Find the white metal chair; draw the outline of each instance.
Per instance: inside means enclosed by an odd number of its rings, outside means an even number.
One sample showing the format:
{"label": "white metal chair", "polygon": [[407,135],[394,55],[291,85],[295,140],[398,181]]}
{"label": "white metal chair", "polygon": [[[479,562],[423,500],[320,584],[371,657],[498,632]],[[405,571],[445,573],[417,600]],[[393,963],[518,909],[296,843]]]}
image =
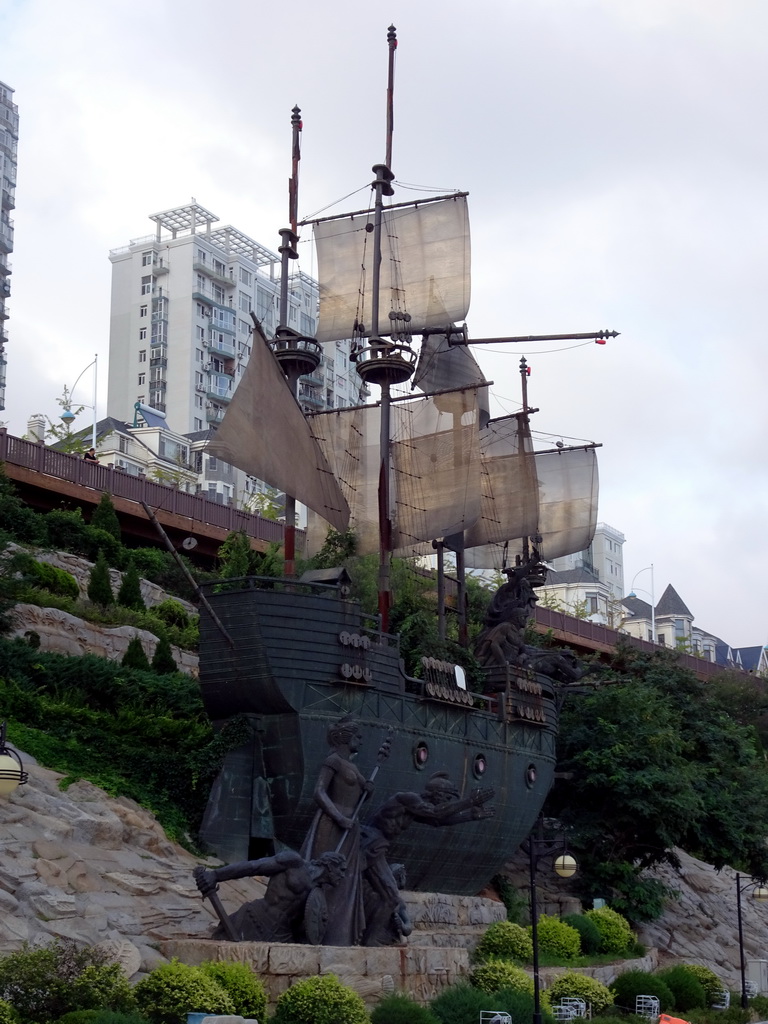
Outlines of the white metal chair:
{"label": "white metal chair", "polygon": [[730,992],[727,990],[722,990],[717,997],[711,1004],[712,1008],[722,1010],[728,1009],[730,1006]]}
{"label": "white metal chair", "polygon": [[658,997],[650,995],[641,995],[636,996],[635,1014],[653,1021],[658,1019],[660,1012],[660,1003]]}
{"label": "white metal chair", "polygon": [[749,998],[753,998],[759,994],[758,986],[756,982],[752,981],[745,981],[745,991],[748,997]]}
{"label": "white metal chair", "polygon": [[576,1008],[568,1005],[559,1004],[552,1007],[552,1013],[556,1021],[565,1022],[574,1020],[578,1015]]}
{"label": "white metal chair", "polygon": [[511,1024],[511,1017],[506,1011],[481,1011],[480,1018],[480,1024]]}

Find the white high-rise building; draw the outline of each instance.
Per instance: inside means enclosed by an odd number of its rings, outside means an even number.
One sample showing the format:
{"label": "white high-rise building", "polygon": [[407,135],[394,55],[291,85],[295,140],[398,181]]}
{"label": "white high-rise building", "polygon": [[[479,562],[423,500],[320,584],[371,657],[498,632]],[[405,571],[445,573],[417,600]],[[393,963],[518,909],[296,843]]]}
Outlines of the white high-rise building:
{"label": "white high-rise building", "polygon": [[12,100],[14,90],[0,81],[0,285],[0,410],[5,408],[6,363],[5,346],[7,339],[5,324],[9,316],[6,306],[6,300],[10,295],[10,280],[11,268],[7,258],[13,249],[13,222],[9,216],[15,205],[18,132],[18,109]]}
{"label": "white high-rise building", "polygon": [[[133,421],[137,402],[164,413],[170,429],[178,434],[191,434],[196,441],[221,421],[251,354],[252,309],[271,339],[278,322],[281,257],[232,226],[218,226],[218,217],[193,200],[190,204],[150,216],[156,232],[110,252],[112,279],[107,415],[123,421]],[[326,344],[322,361],[313,373],[299,380],[299,401],[309,411],[359,404],[365,397],[363,385],[349,359],[349,342]],[[288,327],[309,338],[315,335],[318,300],[318,283],[300,271],[290,277]],[[212,469],[201,485],[212,494],[214,486],[225,487],[223,500],[234,499],[253,486],[234,479],[228,466],[223,481],[220,463],[208,458],[202,467]]]}

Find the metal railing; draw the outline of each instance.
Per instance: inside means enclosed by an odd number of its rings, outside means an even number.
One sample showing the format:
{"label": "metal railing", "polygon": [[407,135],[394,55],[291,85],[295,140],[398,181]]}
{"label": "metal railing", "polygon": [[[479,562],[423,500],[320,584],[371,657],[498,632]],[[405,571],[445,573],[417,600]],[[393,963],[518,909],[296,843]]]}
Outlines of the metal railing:
{"label": "metal railing", "polygon": [[253,514],[211,501],[201,496],[180,491],[172,487],[128,474],[119,469],[88,462],[79,457],[62,452],[38,443],[17,438],[0,427],[0,462],[25,468],[97,491],[139,503],[143,501],[155,509],[184,517],[197,522],[221,528],[228,532],[243,531],[250,537],[267,542],[283,543],[283,524]]}

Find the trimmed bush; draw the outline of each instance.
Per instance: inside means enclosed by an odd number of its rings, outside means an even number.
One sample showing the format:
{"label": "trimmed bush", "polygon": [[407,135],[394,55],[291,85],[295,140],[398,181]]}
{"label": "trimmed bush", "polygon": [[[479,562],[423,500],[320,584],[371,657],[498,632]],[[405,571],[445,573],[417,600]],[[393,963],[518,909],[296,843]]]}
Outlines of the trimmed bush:
{"label": "trimmed bush", "polygon": [[146,611],[146,606],[141,591],[140,580],[138,572],[132,560],[123,576],[117,597],[117,602],[123,606],[138,611]]}
{"label": "trimmed bush", "polygon": [[129,1010],[134,1004],[131,989],[119,964],[113,961],[102,951],[93,947],[78,949],[74,942],[64,940],[34,950],[27,946],[0,959],[0,998],[12,1006],[23,1024],[55,1020],[67,1012],[102,1007],[118,1010]]}
{"label": "trimmed bush", "polygon": [[582,953],[587,956],[592,956],[598,953],[601,941],[601,935],[595,923],[583,914],[573,914],[565,916],[562,921],[578,931],[580,936],[581,946]]}
{"label": "trimmed bush", "polygon": [[696,1008],[705,1008],[708,1004],[707,996],[704,987],[695,975],[690,972],[682,965],[677,965],[659,972],[657,976],[662,979],[671,991],[674,999],[675,1011],[685,1011]]}
{"label": "trimmed bush", "polygon": [[248,964],[224,961],[207,961],[200,964],[200,969],[220,985],[231,999],[234,1009],[234,1013],[245,1018],[254,1018],[261,1022],[266,1019],[267,997],[263,984]]}
{"label": "trimmed bush", "polygon": [[613,993],[616,1004],[629,1011],[634,1012],[637,995],[650,995],[659,997],[661,1011],[666,1012],[675,1008],[673,993],[661,977],[641,970],[632,970],[621,973],[611,984],[610,988]]}
{"label": "trimmed bush", "polygon": [[706,966],[697,964],[677,965],[686,971],[697,979],[702,986],[704,990],[706,1001],[706,1006],[711,1006],[714,1002],[718,1001],[721,994],[728,986],[718,977],[716,973]]}
{"label": "trimmed bush", "polygon": [[568,971],[554,980],[551,986],[547,988],[546,993],[551,1004],[555,1004],[562,997],[574,997],[583,999],[590,1004],[595,1015],[602,1013],[614,1003],[614,994],[610,989],[595,979],[572,971]]}
{"label": "trimmed bush", "polygon": [[121,527],[112,501],[111,496],[108,492],[103,492],[98,505],[91,516],[90,525],[103,531],[109,534],[120,543],[121,540]]}
{"label": "trimmed bush", "polygon": [[231,999],[220,985],[199,968],[190,966],[173,959],[170,963],[161,965],[135,986],[134,993],[140,1012],[154,1024],[182,1024],[189,1012],[205,1012],[212,1015],[225,1015],[234,1013]]}
{"label": "trimmed bush", "polygon": [[497,959],[488,961],[475,967],[472,971],[470,976],[471,984],[490,994],[495,993],[502,989],[520,991],[533,995],[533,979],[521,968],[516,966],[508,961]]}
{"label": "trimmed bush", "polygon": [[161,636],[155,649],[151,663],[152,670],[158,674],[163,675],[172,674],[178,671],[169,640],[165,636]]}
{"label": "trimmed bush", "polygon": [[522,927],[507,920],[494,923],[484,933],[475,951],[475,956],[478,961],[485,961],[492,958],[500,958],[511,959],[526,963],[531,961],[533,954],[532,940],[528,932]]}
{"label": "trimmed bush", "polygon": [[278,998],[275,1013],[269,1024],[368,1024],[369,1019],[362,998],[350,988],[342,984],[336,976],[329,974],[296,982]]}
{"label": "trimmed bush", "polygon": [[121,660],[121,665],[127,668],[143,671],[150,671],[150,664],[140,639],[138,635],[134,635],[131,639]]}
{"label": "trimmed bush", "polygon": [[179,601],[169,598],[159,604],[152,607],[152,613],[158,617],[168,625],[175,626],[182,630],[186,629],[190,624],[190,617],[183,605]]}
{"label": "trimmed bush", "polygon": [[577,930],[556,917],[542,914],[539,918],[537,932],[539,951],[564,960],[574,960],[580,955],[581,949],[580,935]]}
{"label": "trimmed bush", "polygon": [[114,603],[114,596],[111,585],[108,565],[103,551],[99,551],[98,557],[91,571],[87,590],[88,598],[94,603],[106,607]]}
{"label": "trimmed bush", "polygon": [[601,939],[599,952],[619,955],[627,951],[634,942],[634,936],[627,920],[620,914],[608,907],[586,911],[587,918],[593,922],[600,933]]}
{"label": "trimmed bush", "polygon": [[400,993],[394,993],[381,1000],[372,1011],[370,1016],[371,1024],[438,1024],[438,1018],[427,1008],[417,1003],[407,995]]}
{"label": "trimmed bush", "polygon": [[431,1002],[429,1008],[441,1024],[465,1024],[479,1020],[480,1012],[495,1009],[495,998],[481,989],[462,982],[447,989]]}
{"label": "trimmed bush", "polygon": [[0,1024],[17,1024],[19,1018],[10,1004],[3,1000],[0,1000]]}

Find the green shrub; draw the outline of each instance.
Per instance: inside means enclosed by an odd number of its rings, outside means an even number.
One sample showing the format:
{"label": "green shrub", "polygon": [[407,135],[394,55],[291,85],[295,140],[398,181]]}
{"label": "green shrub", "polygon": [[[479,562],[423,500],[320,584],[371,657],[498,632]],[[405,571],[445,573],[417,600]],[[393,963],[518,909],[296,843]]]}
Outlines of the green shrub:
{"label": "green shrub", "polygon": [[342,984],[336,976],[329,974],[298,981],[278,997],[275,1013],[269,1024],[367,1024],[369,1019],[362,998],[350,988]]}
{"label": "green shrub", "polygon": [[[515,989],[508,990],[502,989],[490,997],[493,1004],[492,1009],[508,1013],[512,1019],[512,1024],[531,1024],[534,1010],[534,999],[532,995]],[[554,1024],[554,1018],[548,1009],[545,1001],[541,1003],[542,1020],[548,1024]]]}
{"label": "green shrub", "polygon": [[474,987],[462,982],[448,988],[429,1004],[429,1009],[441,1024],[464,1024],[479,1021],[481,1012],[495,1009],[495,1001],[493,996],[479,988]]}
{"label": "green shrub", "polygon": [[614,994],[610,989],[595,979],[572,971],[568,971],[556,978],[546,991],[550,1003],[554,1004],[561,998],[570,996],[583,999],[591,1005],[594,1014],[599,1014],[606,1010],[614,1001]]}
{"label": "green shrub", "polygon": [[587,911],[586,915],[595,925],[600,933],[601,939],[599,952],[619,955],[626,952],[634,941],[634,936],[627,920],[620,914],[608,907],[604,907]]}
{"label": "green shrub", "polygon": [[158,617],[164,622],[169,625],[175,626],[182,630],[186,629],[190,624],[190,617],[184,606],[178,601],[170,598],[152,607],[152,613]]}
{"label": "green shrub", "polygon": [[574,960],[580,955],[581,949],[580,934],[576,929],[556,917],[542,914],[538,920],[537,935],[540,952],[565,960]]}
{"label": "green shrub", "polygon": [[134,1005],[131,989],[119,964],[113,961],[102,951],[93,947],[78,949],[74,942],[64,940],[34,950],[27,946],[0,959],[0,997],[12,1006],[24,1024],[53,1020],[70,1011],[105,1007],[118,1010],[128,1010]]}
{"label": "green shrub", "polygon": [[30,558],[25,565],[25,576],[35,585],[45,589],[51,593],[63,596],[75,600],[79,597],[79,587],[76,580],[72,574],[47,563]]}
{"label": "green shrub", "polygon": [[140,580],[138,572],[133,562],[134,561],[130,561],[127,569],[123,575],[117,597],[117,601],[121,606],[140,611],[146,610],[146,606],[141,591]]}
{"label": "green shrub", "polygon": [[245,1018],[254,1018],[261,1022],[266,1019],[267,998],[264,986],[249,964],[224,961],[208,961],[200,964],[200,969],[220,985],[231,999],[234,1009],[234,1013]]}
{"label": "green shrub", "polygon": [[497,959],[488,961],[473,967],[470,978],[472,985],[490,994],[494,993],[502,989],[516,990],[533,994],[533,980],[522,968],[518,967],[507,961]]}
{"label": "green shrub", "polygon": [[671,991],[674,999],[674,1006],[676,1011],[685,1011],[695,1008],[705,1008],[708,1004],[707,996],[703,986],[696,976],[683,965],[677,965],[659,972],[657,976],[662,979]]}
{"label": "green shrub", "polygon": [[9,1003],[3,1000],[0,1000],[0,1024],[17,1024],[19,1019],[18,1016]]}
{"label": "green shrub", "polygon": [[103,531],[109,534],[120,543],[121,540],[121,529],[119,520],[112,501],[111,496],[108,492],[103,492],[98,505],[91,516],[90,525]]}
{"label": "green shrub", "polygon": [[371,1024],[438,1024],[438,1018],[427,1008],[417,1003],[410,997],[402,993],[394,993],[381,1000],[372,1011],[370,1016]]}
{"label": "green shrub", "polygon": [[105,607],[114,603],[114,596],[111,585],[108,565],[103,552],[99,551],[97,559],[91,571],[87,590],[88,598],[95,604]]}
{"label": "green shrub", "polygon": [[137,984],[134,990],[136,1001],[141,1012],[153,1024],[183,1024],[189,1012],[205,1012],[211,1014],[233,1014],[233,1005],[231,999],[220,985],[199,968],[190,966],[173,959],[170,963],[164,964],[154,970],[144,979]]}
{"label": "green shrub", "polygon": [[496,874],[491,880],[491,884],[495,889],[505,906],[507,913],[507,919],[511,922],[519,924],[527,907],[527,900],[518,891],[508,878],[502,874]]}
{"label": "green shrub", "polygon": [[95,1019],[99,1015],[99,1011],[95,1009],[86,1010],[70,1011],[59,1018],[56,1024],[94,1024]]}
{"label": "green shrub", "polygon": [[170,643],[166,636],[161,636],[156,646],[151,663],[152,670],[158,674],[163,675],[172,674],[178,671],[178,669],[172,652]]}
{"label": "green shrub", "polygon": [[500,958],[511,959],[526,963],[531,961],[533,954],[533,947],[531,937],[524,928],[507,920],[494,923],[486,930],[476,948],[475,954],[477,961],[484,961],[493,958]]}
{"label": "green shrub", "polygon": [[121,660],[121,665],[127,668],[143,671],[150,671],[150,664],[140,639],[138,635],[134,635],[131,639]]}
{"label": "green shrub", "polygon": [[3,530],[14,540],[21,543],[42,544],[46,543],[47,537],[44,517],[34,512],[25,505],[18,496],[14,484],[6,476],[4,465],[0,465],[0,521],[3,525]]}
{"label": "green shrub", "polygon": [[120,570],[126,562],[126,549],[112,534],[91,524],[86,527],[84,532],[81,553],[91,561],[96,561],[99,551],[103,553],[109,565]]}
{"label": "green shrub", "polygon": [[616,1004],[633,1013],[635,1009],[637,995],[650,995],[659,997],[661,1012],[667,1012],[675,1007],[674,998],[671,990],[659,976],[640,970],[633,970],[620,973],[610,985]]}
{"label": "green shrub", "polygon": [[[679,965],[696,978],[702,986],[704,990],[707,1006],[711,1006],[714,1002],[718,1001],[721,994],[727,987],[714,971],[704,965],[694,964],[687,964],[683,965]],[[768,1013],[768,1000],[766,1000],[766,1013]]]}
{"label": "green shrub", "polygon": [[79,553],[85,549],[86,524],[83,518],[81,510],[78,508],[74,510],[54,509],[46,513],[45,520],[49,546],[67,551]]}
{"label": "green shrub", "polygon": [[598,953],[601,941],[601,935],[597,927],[593,921],[584,914],[571,914],[566,916],[561,920],[565,923],[576,929],[579,933],[580,937],[582,953],[587,956],[592,956]]}

